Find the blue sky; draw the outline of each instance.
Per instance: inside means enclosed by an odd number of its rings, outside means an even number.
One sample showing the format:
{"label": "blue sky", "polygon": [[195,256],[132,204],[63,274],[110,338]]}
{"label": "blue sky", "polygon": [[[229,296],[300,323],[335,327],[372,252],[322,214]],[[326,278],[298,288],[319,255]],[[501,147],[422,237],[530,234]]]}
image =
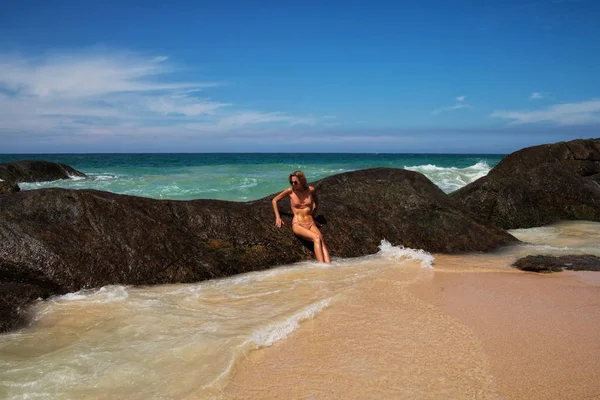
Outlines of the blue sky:
{"label": "blue sky", "polygon": [[600,2],[594,0],[480,1],[159,1],[17,1],[4,1],[0,15],[0,153],[89,152],[420,152],[506,153],[534,144],[600,136]]}

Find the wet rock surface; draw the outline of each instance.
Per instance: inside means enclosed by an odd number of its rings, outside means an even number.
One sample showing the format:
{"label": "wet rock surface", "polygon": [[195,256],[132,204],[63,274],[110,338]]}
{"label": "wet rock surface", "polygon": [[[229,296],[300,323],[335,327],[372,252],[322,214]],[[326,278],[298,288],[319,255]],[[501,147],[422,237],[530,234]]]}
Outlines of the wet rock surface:
{"label": "wet rock surface", "polygon": [[9,163],[0,164],[0,179],[13,183],[28,182],[40,182],[57,180],[62,179],[67,179],[71,177],[85,177],[85,174],[65,164],[36,160],[25,160]]}
{"label": "wet rock surface", "polygon": [[555,256],[541,256],[527,256],[516,261],[513,265],[520,270],[534,272],[542,273],[559,272],[564,270],[585,271],[600,271],[600,257],[592,255],[577,255]]}
{"label": "wet rock surface", "polygon": [[600,139],[588,139],[537,146],[520,150],[507,156],[484,177],[450,194],[451,198],[480,221],[494,224],[505,229],[527,228],[544,225],[561,220],[581,220],[600,221]]}
{"label": "wet rock surface", "polygon": [[[0,297],[1,317],[0,330],[18,326],[23,316],[24,305],[36,298],[110,284],[129,284],[134,285],[191,282],[231,275],[314,258],[311,244],[302,241],[291,233],[291,211],[288,198],[279,202],[280,212],[285,224],[281,229],[276,228],[271,202],[272,196],[246,203],[211,200],[178,201],[149,199],[92,190],[40,189],[0,195],[0,284],[4,285]],[[439,252],[485,251],[516,242],[515,238],[500,228],[478,222],[462,211],[436,186],[419,173],[397,169],[376,168],[332,176],[314,183],[319,195],[318,219],[332,257],[353,257],[376,253],[383,238],[393,244]]]}

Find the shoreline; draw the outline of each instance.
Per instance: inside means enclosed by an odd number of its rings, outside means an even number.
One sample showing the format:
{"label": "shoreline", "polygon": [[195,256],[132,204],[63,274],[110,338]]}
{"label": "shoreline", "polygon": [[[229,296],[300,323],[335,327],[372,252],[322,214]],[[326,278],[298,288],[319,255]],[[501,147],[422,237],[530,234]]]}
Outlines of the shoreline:
{"label": "shoreline", "polygon": [[[600,324],[600,311],[597,306],[600,293],[600,279],[591,273],[571,272],[543,275],[523,272],[507,267],[489,267],[480,257],[436,255],[437,269],[429,273],[424,272],[413,282],[404,285],[395,271],[359,287],[351,297],[329,309],[316,319],[305,323],[290,337],[269,347],[255,350],[239,363],[229,385],[225,388],[224,398],[249,399],[315,395],[320,398],[458,398],[556,399],[561,398],[599,398],[600,388],[597,378],[600,344],[597,329]],[[364,367],[360,374],[355,372],[359,365]],[[364,325],[378,327],[373,330],[365,329]]]}

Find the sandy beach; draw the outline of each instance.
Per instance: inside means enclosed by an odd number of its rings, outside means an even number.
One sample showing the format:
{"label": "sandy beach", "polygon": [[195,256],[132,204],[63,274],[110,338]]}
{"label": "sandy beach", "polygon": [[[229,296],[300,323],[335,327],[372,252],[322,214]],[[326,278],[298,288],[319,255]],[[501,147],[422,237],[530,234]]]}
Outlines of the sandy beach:
{"label": "sandy beach", "polygon": [[470,399],[498,398],[519,399],[600,399],[600,338],[597,333],[600,322],[600,278],[594,272],[564,272],[548,275],[521,272],[502,265],[502,256],[449,256],[437,255],[434,272],[417,272],[412,283],[406,283],[406,272],[393,271],[356,289],[351,295],[333,305],[316,319],[306,323],[288,339],[250,353],[240,365],[225,392],[225,398],[383,398],[418,399],[459,398]]}
{"label": "sandy beach", "polygon": [[472,330],[482,345],[500,393],[511,399],[587,399],[600,397],[600,338],[597,333],[600,322],[600,282],[593,272],[565,272],[550,275],[509,271],[485,273],[449,271],[437,271],[431,282],[423,281],[411,287],[411,293],[437,307]]}

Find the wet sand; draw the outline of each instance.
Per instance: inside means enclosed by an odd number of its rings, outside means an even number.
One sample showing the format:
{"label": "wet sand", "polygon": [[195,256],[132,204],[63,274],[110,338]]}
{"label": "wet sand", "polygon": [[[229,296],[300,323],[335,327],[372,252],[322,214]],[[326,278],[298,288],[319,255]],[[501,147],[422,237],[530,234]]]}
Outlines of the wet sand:
{"label": "wet sand", "polygon": [[456,268],[443,271],[437,271],[430,280],[424,280],[410,287],[411,293],[453,317],[472,330],[483,345],[499,390],[502,394],[511,399],[583,399],[600,398],[600,274],[592,272],[564,272],[552,274],[539,274],[510,270],[494,272],[463,272]]}
{"label": "wet sand", "polygon": [[284,398],[354,398],[435,399],[445,398],[468,399],[506,398],[511,399],[600,399],[600,278],[593,273],[565,272],[548,275],[532,274],[501,267],[497,257],[488,263],[485,257],[461,256],[437,256],[435,271],[419,271],[412,283],[408,283],[405,272],[394,271],[357,287],[334,303],[319,317],[302,325],[298,331],[273,346],[252,351],[238,365],[231,382],[225,389],[224,397],[245,399]]}

